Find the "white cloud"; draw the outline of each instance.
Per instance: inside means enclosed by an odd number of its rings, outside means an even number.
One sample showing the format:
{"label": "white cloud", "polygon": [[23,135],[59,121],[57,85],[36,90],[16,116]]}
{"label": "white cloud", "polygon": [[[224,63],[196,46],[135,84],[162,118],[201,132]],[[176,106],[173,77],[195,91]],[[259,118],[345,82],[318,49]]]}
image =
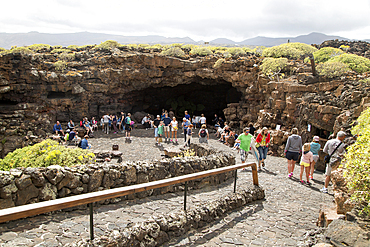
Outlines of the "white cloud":
{"label": "white cloud", "polygon": [[161,35],[169,37],[179,36],[183,37],[188,36],[194,39],[210,40],[220,37],[230,38],[238,41],[256,36],[295,36],[315,31],[352,38],[370,38],[370,4],[368,0],[354,0],[349,2],[342,0],[315,0],[306,2],[291,0],[227,1],[223,0],[203,1],[196,0],[178,1],[160,0],[156,1],[142,0],[131,1],[109,0],[105,1],[89,0],[41,0],[27,1],[15,0],[2,3],[2,13],[0,17],[0,32],[26,32],[33,31],[55,33],[86,31],[127,35]]}

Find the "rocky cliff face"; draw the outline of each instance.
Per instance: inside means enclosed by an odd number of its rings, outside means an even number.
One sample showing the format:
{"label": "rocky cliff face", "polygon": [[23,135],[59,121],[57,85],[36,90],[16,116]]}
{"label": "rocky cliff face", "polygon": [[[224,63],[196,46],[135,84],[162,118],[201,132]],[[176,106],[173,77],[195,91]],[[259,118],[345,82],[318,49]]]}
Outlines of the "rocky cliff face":
{"label": "rocky cliff face", "polygon": [[[259,127],[266,126],[275,128],[277,124],[287,128],[297,126],[304,130],[310,123],[312,132],[305,134],[307,138],[325,131],[335,131],[344,126],[348,127],[351,122],[370,102],[368,85],[360,82],[363,76],[352,74],[345,77],[329,81],[325,78],[313,77],[309,66],[301,61],[290,61],[289,75],[279,81],[271,81],[261,73],[259,69],[262,59],[257,56],[250,54],[244,57],[229,57],[220,67],[214,68],[215,62],[221,57],[216,55],[203,57],[187,56],[182,59],[160,55],[156,50],[130,50],[125,48],[105,50],[88,47],[74,51],[73,57],[67,62],[59,61],[58,54],[52,54],[49,49],[31,55],[11,54],[0,56],[0,126],[1,156],[17,148],[33,142],[38,138],[43,138],[51,129],[55,120],[66,122],[70,119],[78,122],[83,116],[100,118],[104,113],[115,114],[122,111],[132,113],[142,111],[158,115],[162,108],[169,109],[168,100],[181,97],[195,104],[203,104],[206,108],[201,112],[193,112],[197,114],[204,112],[209,120],[215,112],[223,114],[233,129],[240,129],[251,121]],[[180,117],[182,112],[177,112]]]}

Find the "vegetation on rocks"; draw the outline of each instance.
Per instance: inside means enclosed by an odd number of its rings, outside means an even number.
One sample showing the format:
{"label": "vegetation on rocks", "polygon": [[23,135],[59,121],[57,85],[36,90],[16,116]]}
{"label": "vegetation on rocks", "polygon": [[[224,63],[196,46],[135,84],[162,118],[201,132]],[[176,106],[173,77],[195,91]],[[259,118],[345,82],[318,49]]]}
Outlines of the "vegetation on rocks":
{"label": "vegetation on rocks", "polygon": [[27,46],[27,48],[33,51],[38,52],[45,50],[49,50],[53,47],[51,45],[45,44],[32,44],[34,45]]}
{"label": "vegetation on rocks", "polygon": [[219,59],[215,62],[215,63],[213,67],[216,68],[218,68],[222,66],[222,65],[225,61],[225,59],[221,58]]}
{"label": "vegetation on rocks", "polygon": [[358,136],[356,142],[352,145],[348,147],[348,151],[345,158],[344,176],[347,182],[348,189],[353,192],[350,198],[363,206],[362,212],[370,216],[370,144],[370,108],[369,108],[363,112],[357,120],[358,124],[352,128],[352,134]]}
{"label": "vegetation on rocks", "polygon": [[268,76],[272,76],[277,73],[279,73],[284,70],[287,66],[288,60],[287,58],[265,58],[262,62],[261,68],[263,73]]}
{"label": "vegetation on rocks", "polygon": [[54,63],[55,70],[60,71],[64,71],[67,67],[67,63],[64,61],[58,61]]}
{"label": "vegetation on rocks", "polygon": [[353,54],[343,53],[343,54],[331,58],[328,62],[341,62],[347,64],[350,68],[358,73],[363,73],[369,71],[370,71],[370,60],[364,57]]}
{"label": "vegetation on rocks", "polygon": [[246,53],[244,49],[240,47],[232,47],[227,50],[231,55],[240,56],[246,55]]}
{"label": "vegetation on rocks", "polygon": [[[340,55],[344,53],[341,49],[330,47],[325,47],[313,53],[314,59],[316,63],[324,63],[326,62],[333,57]],[[309,62],[309,59],[307,58],[306,57],[305,62]]]}
{"label": "vegetation on rocks", "polygon": [[0,169],[6,171],[18,167],[46,167],[52,165],[68,166],[72,166],[82,164],[86,164],[90,163],[95,160],[95,155],[87,150],[85,150],[78,148],[71,149],[58,144],[58,141],[49,140],[45,140],[40,143],[30,146],[19,149],[7,154],[4,159],[0,159]]}
{"label": "vegetation on rocks", "polygon": [[108,41],[103,42],[95,47],[97,49],[110,50],[112,48],[121,47],[122,45],[116,41],[110,40],[106,40]]}
{"label": "vegetation on rocks", "polygon": [[6,50],[0,51],[0,55],[9,54],[14,54],[18,53],[23,54],[33,54],[33,51],[26,47],[13,47],[9,50]]}
{"label": "vegetation on rocks", "polygon": [[168,56],[179,57],[184,57],[185,55],[185,53],[181,48],[177,47],[172,47],[168,49],[161,52],[161,54]]}
{"label": "vegetation on rocks", "polygon": [[342,76],[346,73],[350,71],[350,69],[348,65],[341,62],[324,62],[326,63],[322,63],[318,64],[316,68],[319,74],[319,75],[324,76],[328,78],[333,78]]}
{"label": "vegetation on rocks", "polygon": [[209,48],[205,47],[193,47],[191,51],[190,50],[190,55],[197,55],[201,56],[212,55],[213,53]]}
{"label": "vegetation on rocks", "polygon": [[306,44],[300,43],[296,42],[298,43],[287,43],[272,47],[264,49],[262,53],[262,56],[267,57],[279,58],[283,57],[287,58],[298,59],[302,57],[308,56],[308,55],[313,53],[318,50],[314,47]]}

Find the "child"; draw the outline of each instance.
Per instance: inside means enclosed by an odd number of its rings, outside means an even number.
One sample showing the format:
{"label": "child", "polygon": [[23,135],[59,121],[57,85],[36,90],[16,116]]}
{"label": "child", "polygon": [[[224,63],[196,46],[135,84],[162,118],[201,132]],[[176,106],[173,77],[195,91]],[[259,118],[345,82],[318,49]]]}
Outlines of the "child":
{"label": "child", "polygon": [[305,171],[306,175],[307,186],[311,184],[309,180],[309,178],[310,166],[313,161],[313,155],[311,151],[310,152],[311,147],[310,143],[305,143],[303,146],[303,153],[301,159],[300,165],[301,167],[300,176],[300,180],[302,184],[306,184],[305,183],[302,179],[303,172]]}
{"label": "child", "polygon": [[186,147],[187,143],[190,148],[190,144],[192,137],[192,130],[193,126],[191,123],[188,127],[186,137],[186,141],[184,147]]}
{"label": "child", "polygon": [[158,146],[161,146],[162,138],[164,130],[164,126],[163,128],[164,124],[163,121],[160,121],[160,123],[158,127],[158,137],[159,135],[158,142]]}
{"label": "child", "polygon": [[319,136],[314,136],[313,139],[314,140],[310,143],[311,147],[310,151],[313,153],[313,162],[311,163],[310,170],[310,176],[309,176],[311,180],[313,179],[313,175],[315,164],[318,161],[319,157],[319,153],[318,153],[321,147],[321,145],[319,143]]}

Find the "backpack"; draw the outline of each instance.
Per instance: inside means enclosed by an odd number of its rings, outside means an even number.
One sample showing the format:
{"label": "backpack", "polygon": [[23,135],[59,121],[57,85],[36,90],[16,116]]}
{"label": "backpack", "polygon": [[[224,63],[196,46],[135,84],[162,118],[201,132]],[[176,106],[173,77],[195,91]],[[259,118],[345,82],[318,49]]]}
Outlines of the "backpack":
{"label": "backpack", "polygon": [[78,147],[81,148],[82,140],[80,140],[78,144]]}
{"label": "backpack", "polygon": [[204,130],[203,128],[200,132],[200,137],[206,137],[207,135],[205,128]]}
{"label": "backpack", "polygon": [[80,121],[80,127],[84,126],[83,125],[83,121]]}
{"label": "backpack", "polygon": [[128,117],[125,118],[125,123],[128,125],[130,125],[131,121],[130,122]]}

